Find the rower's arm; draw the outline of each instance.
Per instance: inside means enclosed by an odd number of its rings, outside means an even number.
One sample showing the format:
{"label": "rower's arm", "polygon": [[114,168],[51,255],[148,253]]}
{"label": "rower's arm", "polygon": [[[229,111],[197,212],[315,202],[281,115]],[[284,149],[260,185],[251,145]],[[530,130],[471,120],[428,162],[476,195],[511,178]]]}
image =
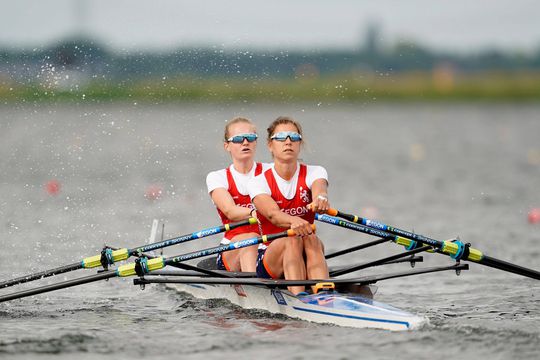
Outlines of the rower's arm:
{"label": "rower's arm", "polygon": [[259,194],[252,200],[257,210],[257,212],[265,217],[273,224],[280,227],[286,228],[290,228],[296,230],[296,228],[306,226],[306,232],[310,230],[308,222],[301,218],[296,216],[292,216],[282,211],[281,210],[278,205],[275,201],[270,195],[266,194]]}
{"label": "rower's arm", "polygon": [[309,207],[312,211],[321,213],[325,213],[330,207],[328,196],[327,187],[328,189],[328,183],[326,179],[320,178],[315,180],[312,184],[311,190],[312,194],[312,202]]}
{"label": "rower's arm", "polygon": [[234,222],[246,219],[250,217],[251,208],[236,205],[231,195],[226,189],[222,188],[215,188],[211,193],[211,197],[214,203],[218,208],[229,220]]}

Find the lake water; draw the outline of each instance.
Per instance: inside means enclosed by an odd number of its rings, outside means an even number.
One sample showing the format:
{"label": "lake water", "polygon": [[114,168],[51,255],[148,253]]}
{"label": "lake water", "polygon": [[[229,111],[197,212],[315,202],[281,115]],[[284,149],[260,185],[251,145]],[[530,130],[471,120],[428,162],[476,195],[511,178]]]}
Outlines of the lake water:
{"label": "lake water", "polygon": [[[326,166],[330,177],[330,199],[332,206],[438,239],[458,237],[492,256],[539,270],[540,266],[540,224],[527,223],[528,210],[540,206],[540,104],[385,104],[363,105],[339,104],[181,104],[157,105],[126,103],[110,105],[33,105],[0,107],[0,243],[1,249],[0,280],[72,263],[99,252],[103,245],[134,247],[146,243],[154,217],[165,222],[166,238],[218,225],[218,218],[205,189],[205,174],[229,164],[221,142],[224,121],[240,114],[255,120],[263,138],[266,126],[278,115],[293,115],[303,124],[307,145],[302,156],[306,163]],[[246,311],[219,300],[203,301],[153,285],[142,291],[128,279],[113,279],[0,304],[0,358],[32,359],[151,358],[159,359],[262,358],[400,358],[529,359],[540,357],[540,282],[474,264],[460,276],[447,272],[379,282],[378,300],[430,318],[430,324],[420,330],[396,333],[314,324],[271,315],[263,311]],[[367,236],[321,224],[317,228],[329,252],[370,240]],[[403,251],[395,245],[387,244],[330,261],[331,265],[357,263]],[[169,248],[165,253],[174,255],[218,244],[217,236]],[[450,258],[438,254],[425,254],[425,267],[452,263]],[[90,270],[81,270],[39,282],[44,284],[94,273]],[[358,275],[407,270],[407,264],[365,270]],[[60,186],[55,196],[47,193],[45,184],[56,179]],[[259,143],[258,160],[269,161],[263,140]],[[0,290],[3,294],[39,285],[32,283]],[[151,200],[154,189],[161,189],[161,198]]]}

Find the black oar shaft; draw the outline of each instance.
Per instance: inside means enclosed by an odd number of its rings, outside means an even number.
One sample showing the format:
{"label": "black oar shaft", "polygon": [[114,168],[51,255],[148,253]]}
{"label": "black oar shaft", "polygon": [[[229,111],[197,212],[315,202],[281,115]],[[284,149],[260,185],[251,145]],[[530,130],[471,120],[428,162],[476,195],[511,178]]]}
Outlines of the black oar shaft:
{"label": "black oar shaft", "polygon": [[0,282],[0,288],[3,288],[24,283],[56,275],[68,272],[82,268],[82,262],[78,262],[73,264],[63,266],[53,269],[33,274],[20,277],[6,281]]}
{"label": "black oar shaft", "polygon": [[513,273],[535,279],[540,280],[540,272],[514,264],[485,255],[479,262],[480,264]]}
{"label": "black oar shaft", "polygon": [[27,290],[21,291],[14,293],[5,295],[0,297],[0,302],[3,302],[30,296],[61,289],[93,282],[108,279],[117,276],[115,271],[109,271],[96,274],[81,278],[66,281],[59,283],[53,284]]}
{"label": "black oar shaft", "polygon": [[[360,226],[409,239],[416,241],[425,245],[429,245],[441,250],[442,253],[455,255],[455,248],[446,250],[446,246],[453,246],[451,243],[438,240],[387,225],[377,221],[341,212],[335,209],[330,209],[328,213],[350,221],[348,224],[357,224]],[[535,279],[540,280],[540,272],[533,269],[527,268],[488,256],[476,249],[472,248],[468,248],[469,255],[461,259],[465,260],[472,261],[483,265]],[[355,230],[374,235],[381,236],[358,228],[354,228],[346,224],[341,224],[333,223],[333,224]]]}

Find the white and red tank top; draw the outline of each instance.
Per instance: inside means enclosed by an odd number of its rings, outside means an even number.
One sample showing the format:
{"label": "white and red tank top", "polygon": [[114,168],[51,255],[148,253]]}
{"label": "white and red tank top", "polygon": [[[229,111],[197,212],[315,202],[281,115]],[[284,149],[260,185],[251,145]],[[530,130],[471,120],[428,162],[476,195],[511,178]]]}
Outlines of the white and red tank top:
{"label": "white and red tank top", "polygon": [[[236,205],[244,207],[253,208],[253,206],[249,195],[245,195],[240,193],[234,180],[233,176],[229,167],[226,169],[226,173],[228,185],[228,191],[233,199]],[[227,239],[232,240],[234,236],[244,233],[252,232],[260,234],[259,227],[257,224],[252,224],[239,227],[225,232],[224,237]],[[216,207],[218,213],[220,217],[223,224],[227,224],[231,222],[220,209]],[[256,163],[256,166],[254,176],[256,176],[262,173],[263,167],[262,163]]]}
{"label": "white and red tank top", "polygon": [[[280,190],[278,184],[271,168],[267,170],[263,173],[271,193],[271,197],[275,200],[281,211],[293,216],[298,216],[313,224],[315,215],[312,211],[307,208],[307,205],[312,202],[312,195],[310,187],[308,187],[306,180],[307,170],[307,166],[303,164],[299,164],[300,167],[295,191],[294,195],[291,199],[287,199]],[[285,231],[288,229],[279,227],[273,224],[261,214],[257,214],[263,234],[271,234]]]}

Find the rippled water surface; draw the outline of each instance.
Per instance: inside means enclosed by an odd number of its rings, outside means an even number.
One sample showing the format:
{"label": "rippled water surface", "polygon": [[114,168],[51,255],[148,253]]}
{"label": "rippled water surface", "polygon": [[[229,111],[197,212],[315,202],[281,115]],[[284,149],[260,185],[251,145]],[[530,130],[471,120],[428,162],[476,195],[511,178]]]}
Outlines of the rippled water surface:
{"label": "rippled water surface", "polygon": [[[289,114],[303,122],[307,144],[303,156],[305,162],[324,165],[330,174],[330,198],[333,206],[443,240],[457,236],[492,256],[540,269],[540,226],[527,223],[527,211],[540,205],[540,105],[385,104],[364,106],[330,104],[262,105],[149,105],[123,104],[100,106],[46,106],[0,107],[0,243],[1,247],[0,280],[71,263],[97,253],[103,245],[134,247],[146,243],[153,218],[164,220],[166,238],[217,225],[218,218],[205,191],[205,174],[228,163],[220,142],[224,121],[238,114],[253,118],[263,135],[265,126],[278,115]],[[204,301],[157,286],[148,286],[143,292],[128,279],[112,279],[0,304],[0,358],[42,359],[139,358],[288,358],[393,358],[534,359],[540,355],[540,287],[537,281],[474,264],[460,276],[447,272],[380,282],[377,299],[429,318],[431,324],[417,331],[395,333],[313,324],[257,311],[246,311],[221,300]],[[319,232],[329,252],[367,241],[368,237],[319,224]],[[331,261],[332,265],[357,263],[402,251],[394,245],[389,244]],[[0,291],[2,294],[93,273],[83,270]],[[216,245],[218,238],[209,238],[167,249],[170,255]],[[426,254],[424,267],[451,263],[449,258],[437,254]],[[408,269],[404,264],[365,270],[360,275]],[[54,179],[62,185],[57,195],[48,195],[43,185]],[[260,141],[258,158],[270,160]],[[152,189],[161,189],[162,197],[151,201]]]}

